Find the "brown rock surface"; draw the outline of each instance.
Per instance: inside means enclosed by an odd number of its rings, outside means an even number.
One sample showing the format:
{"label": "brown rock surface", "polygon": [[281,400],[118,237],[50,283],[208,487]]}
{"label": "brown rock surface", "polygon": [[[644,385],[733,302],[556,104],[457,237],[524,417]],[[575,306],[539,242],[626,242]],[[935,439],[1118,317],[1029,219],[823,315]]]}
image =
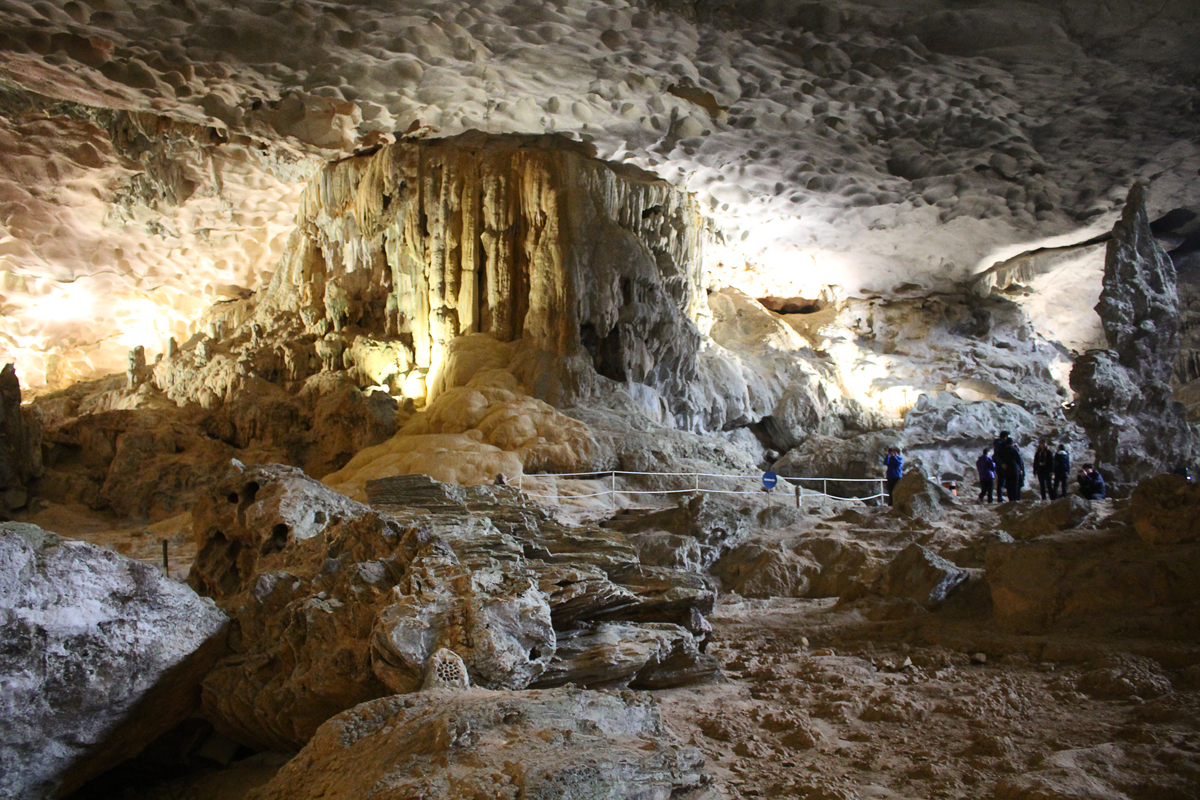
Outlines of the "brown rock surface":
{"label": "brown rock surface", "polygon": [[383,800],[436,797],[440,800],[475,800],[479,798],[577,798],[581,800],[612,798],[677,798],[681,800],[714,800],[719,797],[695,748],[680,744],[663,724],[654,701],[645,693],[556,690],[497,693],[481,690],[423,692],[377,699],[340,714],[321,727],[308,745],[267,784],[249,794],[249,800],[300,800],[317,797],[335,800],[369,796]]}
{"label": "brown rock surface", "polygon": [[1200,487],[1179,475],[1167,474],[1154,477],[1141,482],[1135,489],[1131,501],[1131,511],[1133,524],[1139,536],[1145,541],[1152,544],[1170,544],[1194,541],[1200,537]]}

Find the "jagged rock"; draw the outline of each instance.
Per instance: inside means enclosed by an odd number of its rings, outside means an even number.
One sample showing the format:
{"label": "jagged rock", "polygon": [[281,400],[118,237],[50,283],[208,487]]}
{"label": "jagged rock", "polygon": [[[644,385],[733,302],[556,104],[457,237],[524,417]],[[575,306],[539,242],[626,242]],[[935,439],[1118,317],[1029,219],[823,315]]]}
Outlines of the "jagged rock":
{"label": "jagged rock", "polygon": [[887,566],[876,587],[879,592],[886,597],[908,597],[928,608],[933,608],[943,602],[951,591],[970,577],[968,570],[962,569],[923,546],[913,543],[900,552]]}
{"label": "jagged rock", "polygon": [[725,589],[752,598],[787,597],[839,597],[856,585],[873,583],[885,563],[878,553],[858,542],[834,536],[818,536],[809,534],[776,542],[756,537],[727,553],[712,568],[712,573],[721,579]]}
{"label": "jagged rock", "polygon": [[63,538],[27,523],[2,523],[0,527],[0,681],[5,690],[0,718],[0,797],[48,798],[66,795],[91,778],[138,753],[147,744],[188,717],[195,710],[200,680],[223,650],[227,618],[210,601],[161,575],[157,569],[93,545]]}
{"label": "jagged rock", "polygon": [[1110,742],[1093,747],[1057,751],[1040,760],[1036,768],[1020,775],[1005,777],[998,781],[993,795],[996,800],[1026,800],[1030,798],[1046,798],[1050,800],[1085,798],[1120,800],[1130,797],[1186,797],[1194,792],[1195,784],[1188,771],[1181,772],[1175,765],[1180,751],[1157,744],[1142,744]]}
{"label": "jagged rock", "polygon": [[906,516],[926,522],[934,522],[942,519],[945,515],[944,507],[956,505],[957,501],[952,493],[927,478],[919,471],[911,470],[902,477],[893,489],[893,507]]}
{"label": "jagged rock", "polygon": [[1186,420],[1183,407],[1172,399],[1169,382],[1180,346],[1179,306],[1174,265],[1152,235],[1146,213],[1144,190],[1138,183],[1130,191],[1121,220],[1115,225],[1105,260],[1104,287],[1096,310],[1102,321],[1109,351],[1090,351],[1077,360],[1069,378],[1076,395],[1075,420],[1087,431],[1096,454],[1097,466],[1114,485],[1133,483],[1193,461],[1197,436]]}
{"label": "jagged rock", "polygon": [[749,516],[746,508],[736,508],[713,499],[710,495],[699,493],[680,500],[675,508],[638,516],[632,522],[620,526],[637,548],[642,564],[700,572],[705,570],[725,552],[744,540],[749,524]]}
{"label": "jagged rock", "polygon": [[602,622],[585,624],[558,636],[556,659],[533,686],[555,686],[568,683],[596,687],[629,685],[634,688],[660,688],[710,677],[718,672],[718,664],[713,658],[700,652],[695,636],[681,626],[665,623],[618,623]]}
{"label": "jagged rock", "polygon": [[1065,531],[1022,542],[990,545],[986,555],[985,577],[991,592],[997,624],[1005,631],[1028,634],[1067,630],[1074,636],[1116,634],[1136,630],[1139,636],[1171,639],[1192,637],[1200,620],[1200,544],[1193,542],[1148,548],[1131,529]]}
{"label": "jagged rock", "polygon": [[[715,592],[703,576],[637,565],[633,547],[617,532],[561,526],[509,486],[457,486],[441,484],[425,476],[400,476],[368,483],[367,492],[380,511],[348,499],[287,466],[266,465],[231,473],[214,497],[196,506],[193,523],[201,545],[190,580],[197,588],[213,595],[238,621],[239,633],[232,645],[235,654],[221,662],[204,681],[204,710],[219,731],[239,741],[280,749],[300,747],[325,719],[362,701],[389,693],[417,691],[426,679],[434,653],[445,648],[461,657],[472,685],[517,690],[557,682],[545,674],[594,675],[606,686],[635,679],[654,686],[696,679],[712,671],[699,652],[704,635],[702,614],[711,610]],[[557,640],[598,620],[666,624],[673,645],[650,650],[636,671],[615,660],[607,671],[587,662],[588,652],[557,651]],[[636,624],[620,627],[635,639],[618,645],[633,647],[646,636]]]}
{"label": "jagged rock", "polygon": [[371,796],[383,800],[434,797],[444,800],[471,800],[482,797],[573,798],[597,800],[608,798],[677,798],[681,800],[716,800],[698,750],[678,744],[663,724],[653,700],[648,695],[567,689],[497,693],[477,689],[457,692],[435,691],[377,699],[341,714],[323,725],[308,745],[267,784],[249,795],[255,800],[272,800]]}
{"label": "jagged rock", "polygon": [[1179,475],[1167,474],[1143,480],[1134,490],[1131,502],[1132,520],[1137,533],[1143,540],[1152,544],[1169,544],[1194,541],[1200,538],[1200,487]]}
{"label": "jagged rock", "polygon": [[1017,513],[1003,517],[1001,525],[1004,530],[1018,540],[1029,539],[1076,527],[1092,512],[1091,502],[1076,494],[1070,494],[1026,513]]}
{"label": "jagged rock", "polygon": [[0,519],[6,518],[10,512],[25,506],[28,500],[27,483],[42,474],[41,426],[36,418],[21,408],[21,388],[13,364],[5,364],[0,370]]}
{"label": "jagged rock", "polygon": [[781,476],[800,479],[809,477],[866,479],[878,477],[879,483],[842,482],[831,480],[824,484],[819,481],[799,481],[805,490],[822,491],[841,497],[864,497],[878,494],[882,489],[883,468],[882,463],[888,447],[904,445],[901,432],[888,430],[863,434],[846,439],[815,435],[809,436],[801,445],[787,453],[773,465],[772,469]]}

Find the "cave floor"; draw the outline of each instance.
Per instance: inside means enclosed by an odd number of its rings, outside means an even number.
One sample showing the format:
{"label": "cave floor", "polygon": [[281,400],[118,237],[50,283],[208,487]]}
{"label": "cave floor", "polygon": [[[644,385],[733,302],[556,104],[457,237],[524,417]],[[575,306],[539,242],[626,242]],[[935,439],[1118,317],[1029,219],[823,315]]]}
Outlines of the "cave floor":
{"label": "cave floor", "polygon": [[[1158,662],[1124,653],[1121,642],[1106,642],[1100,652],[1091,643],[1002,636],[976,620],[868,621],[858,609],[843,610],[832,600],[723,601],[710,619],[715,629],[709,649],[723,665],[724,677],[705,684],[656,692],[669,727],[704,753],[710,772],[724,783],[731,797],[831,799],[868,798],[1192,798],[1200,796],[1200,683],[1195,667],[1173,675],[1173,687],[1153,671]],[[1072,663],[1033,660],[1026,654],[1054,645],[1099,657]],[[1145,643],[1131,642],[1128,649],[1145,651]]]}

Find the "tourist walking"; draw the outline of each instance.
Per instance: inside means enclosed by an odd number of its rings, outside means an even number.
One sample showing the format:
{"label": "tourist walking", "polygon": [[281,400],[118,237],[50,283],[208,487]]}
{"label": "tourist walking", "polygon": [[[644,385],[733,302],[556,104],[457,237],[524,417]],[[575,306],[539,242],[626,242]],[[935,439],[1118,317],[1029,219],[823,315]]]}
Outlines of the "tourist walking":
{"label": "tourist walking", "polygon": [[993,486],[996,473],[996,465],[985,448],[976,463],[980,485],[979,502],[986,502],[991,503],[993,498]]}

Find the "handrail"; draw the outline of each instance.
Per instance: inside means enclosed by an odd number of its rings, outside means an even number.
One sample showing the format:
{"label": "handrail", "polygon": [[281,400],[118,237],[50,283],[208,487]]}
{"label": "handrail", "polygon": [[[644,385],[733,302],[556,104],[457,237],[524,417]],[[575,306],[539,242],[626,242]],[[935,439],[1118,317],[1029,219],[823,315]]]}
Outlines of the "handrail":
{"label": "handrail", "polygon": [[[599,492],[569,495],[567,499],[582,499],[609,496],[615,509],[617,494],[634,495],[661,495],[688,494],[702,492],[716,494],[766,496],[770,498],[774,496],[771,490],[765,487],[751,491],[702,487],[699,482],[701,477],[734,480],[762,480],[762,474],[747,475],[692,472],[642,472],[615,470],[602,470],[589,472],[520,474],[517,478],[517,488],[530,498],[557,500],[565,499],[560,495],[525,492],[523,483],[526,477],[541,479],[578,478],[585,480],[602,480],[607,477],[610,482],[609,488]],[[836,478],[822,477],[784,478],[778,480],[786,485],[794,485],[797,509],[802,507],[803,497],[825,497],[840,501],[859,500],[866,501],[886,498],[887,494],[883,490],[884,478]],[[693,486],[688,488],[651,490],[617,490],[616,479],[617,475],[694,478]],[[879,484],[881,491],[864,497],[843,497],[827,493],[829,481],[848,483],[866,483]],[[799,481],[822,481],[822,491],[803,489]]]}

